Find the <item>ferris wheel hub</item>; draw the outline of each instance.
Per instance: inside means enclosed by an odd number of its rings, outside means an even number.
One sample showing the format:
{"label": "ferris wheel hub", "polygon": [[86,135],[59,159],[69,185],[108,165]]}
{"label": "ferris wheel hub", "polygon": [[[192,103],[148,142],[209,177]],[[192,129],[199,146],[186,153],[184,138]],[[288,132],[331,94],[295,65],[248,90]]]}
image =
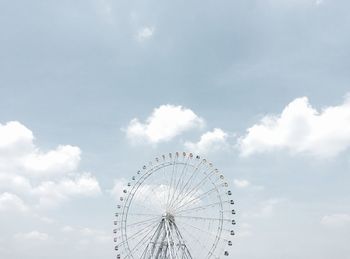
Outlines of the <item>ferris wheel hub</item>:
{"label": "ferris wheel hub", "polygon": [[170,213],[168,212],[164,213],[162,216],[162,220],[165,220],[169,222],[174,222],[175,220],[174,216]]}

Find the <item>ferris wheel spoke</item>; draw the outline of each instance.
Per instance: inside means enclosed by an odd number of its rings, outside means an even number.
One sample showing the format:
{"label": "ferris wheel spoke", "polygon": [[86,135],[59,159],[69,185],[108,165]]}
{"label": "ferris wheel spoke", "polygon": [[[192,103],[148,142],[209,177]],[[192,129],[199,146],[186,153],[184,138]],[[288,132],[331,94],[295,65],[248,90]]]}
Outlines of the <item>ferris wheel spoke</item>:
{"label": "ferris wheel spoke", "polygon": [[174,186],[175,186],[172,196],[168,205],[168,207],[172,208],[171,207],[173,202],[177,194],[180,182],[184,179],[182,179],[183,177],[183,173],[184,175],[185,170],[187,170],[188,163],[189,159],[189,158],[188,156],[186,163],[182,164],[183,166],[181,173],[176,181]]}
{"label": "ferris wheel spoke", "polygon": [[170,185],[169,187],[167,200],[166,204],[166,210],[168,210],[170,201],[173,194],[173,189],[174,189],[173,185],[175,185],[176,181],[177,168],[178,162],[178,155],[175,155],[174,158],[172,170]]}
{"label": "ferris wheel spoke", "polygon": [[130,224],[126,224],[127,227],[129,227],[133,225],[137,225],[143,223],[145,223],[158,220],[159,216],[155,216],[155,217],[150,218],[142,221],[136,222]]}
{"label": "ferris wheel spoke", "polygon": [[195,220],[212,221],[223,221],[230,222],[233,220],[229,219],[217,218],[208,217],[204,217],[190,216],[186,216],[179,215],[175,216],[178,218],[191,219]]}
{"label": "ferris wheel spoke", "polygon": [[159,217],[159,214],[155,214],[145,213],[130,213],[127,215],[138,216],[152,216]]}
{"label": "ferris wheel spoke", "polygon": [[141,242],[143,242],[150,236],[152,236],[154,230],[155,231],[158,227],[159,223],[156,224],[156,225],[149,230],[137,244],[130,249],[129,248],[130,252],[129,250],[129,255],[126,256],[129,257],[134,254],[134,252],[140,251],[139,250],[141,245],[146,244]]}
{"label": "ferris wheel spoke", "polygon": [[169,187],[169,180],[166,176],[166,172],[165,168],[167,167],[163,167],[162,169],[163,173],[163,177],[162,181],[164,179],[166,183],[164,190],[162,193],[162,198],[164,199],[162,199],[165,205],[165,209],[166,209],[167,203],[166,204],[167,195],[167,191]]}
{"label": "ferris wheel spoke", "polygon": [[141,221],[128,224],[127,223],[124,227],[124,225],[120,225],[120,226],[114,229],[119,230],[120,230],[124,228],[125,227],[131,228],[134,227],[140,227],[140,226],[148,224],[150,222],[154,221],[154,222],[158,220],[155,216],[153,219],[150,219]]}
{"label": "ferris wheel spoke", "polygon": [[205,185],[204,184],[215,171],[216,170],[213,170],[203,178],[195,187],[187,192],[188,193],[183,194],[183,200],[185,197],[189,197],[189,195],[191,195],[190,198],[191,197],[196,194],[196,191],[197,193],[199,189],[200,191],[201,186]]}
{"label": "ferris wheel spoke", "polygon": [[142,228],[135,233],[131,235],[125,240],[124,240],[116,245],[119,245],[117,246],[124,245],[131,240],[135,239],[136,237],[140,235],[144,232],[151,227],[156,224],[159,224],[155,222],[151,222],[153,223],[147,225],[147,226]]}
{"label": "ferris wheel spoke", "polygon": [[194,199],[191,199],[185,203],[181,203],[185,201],[183,198],[179,203],[179,206],[174,209],[174,211],[176,211],[183,208],[188,206],[197,201],[198,201],[198,199],[202,198],[208,195],[213,192],[219,190],[217,189],[219,188],[215,187],[213,188],[208,191],[203,193],[198,196],[193,198]]}
{"label": "ferris wheel spoke", "polygon": [[[150,224],[148,223],[152,221],[148,221],[146,222],[141,222],[133,224],[128,225],[126,226],[130,229],[134,228],[138,228],[144,225]],[[121,230],[122,229],[122,225],[121,227],[116,228],[117,230]],[[155,222],[158,220],[155,220],[157,219],[153,220]]]}
{"label": "ferris wheel spoke", "polygon": [[[134,197],[137,199],[140,199],[137,206],[142,206],[148,210],[150,210],[150,209],[156,212],[156,211],[154,208],[155,203],[158,206],[162,207],[164,206],[164,202],[154,190],[160,187],[156,185],[152,186],[148,185],[147,186],[143,186],[142,189],[139,190],[139,192],[138,196]],[[150,197],[150,193],[152,193],[153,194],[152,199],[145,199],[146,197]],[[157,202],[153,203],[153,204],[149,202],[153,200],[157,200]],[[146,204],[149,204],[149,206],[146,206]]]}
{"label": "ferris wheel spoke", "polygon": [[[189,200],[185,203],[179,203],[179,207],[174,210],[176,210],[183,209],[193,204],[202,200],[199,198],[205,198],[207,195],[209,198],[209,194],[215,191],[220,195],[222,195],[220,190],[219,186],[216,185],[219,179],[217,179],[217,181],[211,183],[215,186],[215,187],[206,192],[202,193],[198,192],[200,191],[200,188],[197,188],[195,192],[190,196],[187,199]],[[184,197],[181,202],[184,202],[185,200],[185,195]]]}
{"label": "ferris wheel spoke", "polygon": [[[151,192],[153,193],[155,198],[156,198],[159,203],[158,203],[162,209],[163,208],[165,207],[164,201],[161,199],[160,200],[159,193],[158,194],[154,192],[156,191],[153,191],[158,188],[160,187],[158,186],[153,186],[155,187],[151,188]],[[162,195],[161,192],[160,195]]]}
{"label": "ferris wheel spoke", "polygon": [[137,187],[135,191],[134,188],[135,188],[134,186],[132,190],[129,194],[125,202],[125,203],[129,202],[134,201],[136,202],[138,207],[142,207],[147,210],[150,211],[150,210],[156,212],[153,208],[149,206],[147,207],[139,200],[140,198],[139,192],[135,192],[139,189]]}
{"label": "ferris wheel spoke", "polygon": [[229,201],[224,201],[222,202],[217,202],[209,204],[208,204],[205,206],[199,206],[187,209],[181,210],[176,212],[176,216],[177,215],[181,214],[180,215],[184,212],[186,213],[186,212],[190,211],[205,210],[215,206],[220,205],[223,203],[227,202]]}
{"label": "ferris wheel spoke", "polygon": [[[188,242],[184,241],[184,242],[186,246],[186,248],[187,246],[189,250],[194,251],[194,246],[193,248],[194,244],[198,244],[199,243],[195,243],[189,244]],[[188,231],[184,231],[184,229],[181,229],[182,232],[187,232],[188,234]],[[178,228],[179,230],[180,232],[180,227]],[[206,249],[208,248],[202,247]]]}
{"label": "ferris wheel spoke", "polygon": [[[174,198],[171,205],[172,209],[177,206],[180,202],[179,200],[183,199],[186,187],[187,187],[189,183],[193,178],[194,175],[196,175],[195,173],[198,168],[197,166],[197,168],[193,168],[192,172],[190,176],[185,183],[185,179],[183,179],[181,183],[182,183],[177,190],[177,193],[176,198]],[[182,178],[186,178],[185,176]]]}
{"label": "ferris wheel spoke", "polygon": [[[149,223],[150,222],[144,222],[146,223],[142,223],[134,225],[128,226],[128,228],[129,230],[137,228],[141,228],[140,227],[145,225]],[[137,231],[139,231],[139,229],[134,230]],[[154,222],[156,222],[155,220]]]}
{"label": "ferris wheel spoke", "polygon": [[[189,184],[191,181],[191,180],[195,179],[192,177],[197,175],[196,173],[200,167],[203,161],[201,161],[197,166],[193,168],[191,175],[187,180],[185,184],[183,185],[182,186],[179,191],[177,197],[173,202],[173,204],[177,203],[175,202],[181,203],[181,200],[186,196],[182,194],[184,193],[186,188]],[[180,202],[177,201],[180,199],[181,199]]]}
{"label": "ferris wheel spoke", "polygon": [[[182,165],[181,175],[180,173],[177,178],[177,179],[174,184],[174,191],[169,204],[169,206],[170,208],[177,194],[179,189],[179,185],[183,180],[184,175],[187,170],[190,158],[188,156],[186,162],[182,161],[181,163],[178,163]],[[183,159],[184,161],[184,158]]]}
{"label": "ferris wheel spoke", "polygon": [[[151,230],[136,244],[136,246],[131,249],[127,254],[125,258],[134,258],[133,256],[142,249],[146,250],[147,246],[146,244],[147,240],[148,239],[152,236],[150,235],[155,228]],[[135,257],[138,258],[140,257]]]}
{"label": "ferris wheel spoke", "polygon": [[189,161],[190,157],[188,157],[186,162],[184,166],[183,167],[182,172],[179,178],[178,184],[177,184],[176,188],[178,191],[177,197],[176,195],[170,204],[170,207],[174,206],[173,205],[181,194],[182,187],[184,183],[184,179],[188,169]]}
{"label": "ferris wheel spoke", "polygon": [[206,233],[216,238],[221,239],[225,241],[229,241],[229,240],[225,238],[220,236],[217,234],[213,233],[209,231],[207,231],[201,228],[194,226],[193,225],[186,222],[181,221],[181,224],[183,224],[193,228],[194,229],[196,229],[204,233]]}
{"label": "ferris wheel spoke", "polygon": [[[179,227],[180,228],[195,240],[197,244],[199,244],[202,248],[203,249],[207,250],[208,249],[207,244],[203,244],[203,242],[196,237],[196,236],[185,228]],[[209,255],[213,255],[215,256],[217,255],[213,254],[210,250],[208,253]]]}
{"label": "ferris wheel spoke", "polygon": [[158,211],[152,206],[145,206],[143,202],[139,201],[137,201],[137,207],[141,207],[145,209],[144,210],[153,212],[157,215],[159,215],[159,211]]}
{"label": "ferris wheel spoke", "polygon": [[[126,240],[123,245],[125,245],[128,250],[133,252],[128,252],[129,255],[132,255],[135,247],[134,246],[131,250],[129,245],[131,242],[131,241],[136,242],[138,242],[137,245],[141,244],[143,240],[145,240],[153,230],[157,227],[158,223],[156,224],[154,224],[137,233],[136,233],[131,237]],[[141,238],[140,240],[138,239]]]}

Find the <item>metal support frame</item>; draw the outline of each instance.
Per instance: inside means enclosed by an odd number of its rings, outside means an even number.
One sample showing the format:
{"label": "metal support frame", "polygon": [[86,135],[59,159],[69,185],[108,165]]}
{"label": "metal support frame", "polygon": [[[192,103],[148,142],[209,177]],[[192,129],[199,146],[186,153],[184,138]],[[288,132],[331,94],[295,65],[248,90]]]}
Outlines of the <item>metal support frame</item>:
{"label": "metal support frame", "polygon": [[149,243],[146,248],[141,257],[141,259],[193,259],[179,230],[175,222],[174,216],[167,212],[162,218],[159,224],[151,238]]}

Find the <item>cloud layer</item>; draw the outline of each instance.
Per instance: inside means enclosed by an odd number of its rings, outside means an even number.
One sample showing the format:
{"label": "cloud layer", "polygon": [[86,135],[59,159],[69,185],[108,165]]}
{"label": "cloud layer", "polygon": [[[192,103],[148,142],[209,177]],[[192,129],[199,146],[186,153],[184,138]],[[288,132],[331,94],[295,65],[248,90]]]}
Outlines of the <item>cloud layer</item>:
{"label": "cloud layer", "polygon": [[263,153],[278,150],[287,150],[293,153],[303,153],[310,154],[317,157],[333,157],[350,147],[350,99],[346,98],[343,104],[336,106],[330,106],[318,111],[311,106],[307,97],[302,97],[296,99],[287,105],[279,115],[270,115],[263,117],[259,123],[254,125],[247,130],[247,134],[239,140],[239,148],[243,156],[248,156],[257,153]]}

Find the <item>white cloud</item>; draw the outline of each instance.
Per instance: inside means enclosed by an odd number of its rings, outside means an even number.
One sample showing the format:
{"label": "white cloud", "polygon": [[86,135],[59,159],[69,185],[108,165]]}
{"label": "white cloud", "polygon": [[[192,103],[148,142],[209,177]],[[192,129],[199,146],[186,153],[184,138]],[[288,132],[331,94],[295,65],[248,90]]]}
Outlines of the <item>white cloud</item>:
{"label": "white cloud", "polygon": [[81,151],[78,147],[67,145],[60,145],[54,150],[50,151],[46,153],[37,152],[33,152],[22,158],[22,163],[24,168],[30,172],[40,175],[40,174],[57,173],[63,173],[72,171],[76,170],[79,164]]}
{"label": "white cloud", "polygon": [[152,26],[146,26],[142,28],[138,31],[137,36],[137,40],[141,42],[142,42],[151,38],[153,35],[155,31],[155,28]]}
{"label": "white cloud", "polygon": [[4,190],[21,193],[27,193],[31,191],[32,187],[29,180],[25,177],[13,174],[0,173],[0,190]]}
{"label": "white cloud", "polygon": [[194,152],[202,154],[207,154],[207,153],[225,149],[228,147],[227,138],[228,138],[228,134],[221,129],[217,128],[216,128],[212,131],[210,131],[203,134],[200,139],[197,143],[190,142],[186,142],[185,145],[186,148]]}
{"label": "white cloud", "polygon": [[245,188],[250,186],[252,184],[248,181],[243,179],[234,179],[234,181],[233,182],[236,187],[241,188]]}
{"label": "white cloud", "polygon": [[[99,184],[95,178],[89,174],[81,174],[76,171],[78,169],[81,157],[81,151],[79,147],[68,145],[60,145],[55,149],[44,152],[34,144],[34,133],[18,121],[13,121],[5,124],[0,124],[0,194],[2,191],[0,209],[4,210],[12,207],[22,211],[39,202],[42,205],[53,205],[71,198],[82,196],[91,196],[100,193],[100,189]],[[24,198],[28,206],[26,206],[20,197]]]}
{"label": "white cloud", "polygon": [[20,241],[25,241],[29,240],[38,241],[44,241],[48,240],[49,237],[48,234],[37,231],[31,231],[33,232],[23,233],[18,233],[14,235],[14,238],[19,240]]}
{"label": "white cloud", "polygon": [[76,170],[79,164],[81,152],[79,147],[68,145],[60,145],[55,149],[44,152],[34,145],[34,137],[33,132],[17,121],[11,121],[4,125],[0,124],[0,174],[6,173],[12,173],[20,171],[22,173],[38,176],[47,176],[51,174],[64,174]]}
{"label": "white cloud", "polygon": [[131,120],[127,129],[127,136],[132,142],[145,141],[152,143],[157,143],[171,140],[178,135],[186,131],[194,128],[198,128],[202,127],[204,123],[203,119],[197,116],[192,110],[180,106],[168,105],[162,105],[159,107],[154,109],[151,115],[147,118],[145,123],[140,122],[137,118]]}
{"label": "white cloud", "polygon": [[61,202],[69,199],[73,197],[84,196],[90,197],[95,196],[101,193],[101,190],[98,181],[94,177],[89,174],[85,174],[78,176],[74,179],[67,178],[60,181],[59,182],[49,181],[42,182],[39,186],[33,189],[33,193],[39,197],[40,203],[41,206],[48,207],[54,206]]}
{"label": "white cloud", "polygon": [[350,98],[346,98],[343,104],[336,106],[331,106],[319,111],[315,110],[310,104],[306,97],[296,99],[286,106],[281,114],[265,116],[259,123],[249,128],[246,135],[240,139],[238,145],[243,156],[248,156],[257,153],[271,152],[277,150],[288,150],[292,153],[304,153],[319,157],[333,157],[350,147]]}
{"label": "white cloud", "polygon": [[16,121],[10,121],[4,125],[0,124],[0,151],[2,154],[2,151],[9,152],[17,149],[24,150],[22,149],[32,148],[33,146],[32,141],[33,143],[34,138],[33,134],[30,130],[20,123]]}
{"label": "white cloud", "polygon": [[343,214],[335,214],[327,215],[322,218],[321,223],[326,226],[331,227],[341,228],[346,226],[350,226],[350,214],[346,214],[342,213]]}
{"label": "white cloud", "polygon": [[0,195],[0,211],[18,211],[23,212],[27,211],[28,207],[24,204],[23,200],[16,195],[11,193],[6,192],[1,194]]}

